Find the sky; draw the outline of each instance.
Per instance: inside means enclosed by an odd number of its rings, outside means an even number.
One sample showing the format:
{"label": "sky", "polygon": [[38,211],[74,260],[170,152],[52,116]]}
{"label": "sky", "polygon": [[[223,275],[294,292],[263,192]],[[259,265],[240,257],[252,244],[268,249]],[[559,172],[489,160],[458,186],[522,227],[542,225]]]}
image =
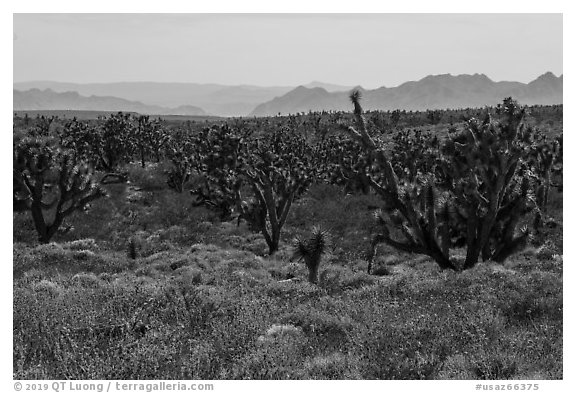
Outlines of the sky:
{"label": "sky", "polygon": [[466,74],[483,73],[495,81],[509,80],[528,82],[548,71],[562,75],[562,14],[14,14],[13,82],[40,80],[82,83],[138,81],[213,83],[233,85],[247,84],[265,86],[294,86],[314,81],[369,88],[396,86],[406,81],[419,79],[431,74]]}

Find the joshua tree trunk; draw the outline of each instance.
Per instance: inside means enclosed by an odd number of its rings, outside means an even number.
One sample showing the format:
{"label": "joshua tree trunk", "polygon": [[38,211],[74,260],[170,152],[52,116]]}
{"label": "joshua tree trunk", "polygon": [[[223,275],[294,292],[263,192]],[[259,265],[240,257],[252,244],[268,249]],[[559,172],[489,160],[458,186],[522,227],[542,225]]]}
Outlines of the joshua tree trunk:
{"label": "joshua tree trunk", "polygon": [[60,225],[63,220],[57,215],[54,223],[50,224],[46,224],[42,208],[38,202],[34,201],[31,205],[31,213],[33,218],[34,224],[38,234],[38,239],[41,244],[45,244],[49,243],[51,239]]}
{"label": "joshua tree trunk", "polygon": [[318,282],[318,277],[319,265],[315,265],[317,266],[308,266],[308,270],[309,272],[308,277],[308,281],[313,284],[317,284]]}
{"label": "joshua tree trunk", "polygon": [[[85,164],[70,153],[59,153],[56,157],[48,155],[42,146],[35,151],[31,149],[25,151],[22,147],[18,147],[16,162],[24,161],[20,166],[17,179],[25,192],[24,199],[30,201],[29,209],[37,231],[39,242],[43,244],[49,243],[66,217],[75,211],[82,210],[92,201],[106,195],[105,191],[95,182],[92,172]],[[53,183],[46,183],[45,172],[57,168],[57,181]],[[46,219],[46,215],[53,216],[52,222],[48,223]],[[38,167],[37,162],[43,162],[44,166]],[[45,198],[50,198],[51,202],[46,202]]]}
{"label": "joshua tree trunk", "polygon": [[261,231],[269,248],[269,256],[278,251],[281,231],[285,223],[293,200],[297,190],[294,190],[288,194],[280,196],[278,201],[274,193],[271,181],[264,175],[259,178],[253,177],[249,177],[252,183],[252,188],[260,206],[266,214],[262,221],[258,223]]}
{"label": "joshua tree trunk", "polygon": [[145,151],[144,147],[141,147],[140,151],[141,159],[141,167],[144,168],[145,168]]}
{"label": "joshua tree trunk", "polygon": [[273,255],[277,250],[278,252],[279,244],[279,237],[274,237],[269,234],[267,229],[265,227],[263,228],[262,229],[262,233],[264,237],[269,249],[268,253],[269,255]]}

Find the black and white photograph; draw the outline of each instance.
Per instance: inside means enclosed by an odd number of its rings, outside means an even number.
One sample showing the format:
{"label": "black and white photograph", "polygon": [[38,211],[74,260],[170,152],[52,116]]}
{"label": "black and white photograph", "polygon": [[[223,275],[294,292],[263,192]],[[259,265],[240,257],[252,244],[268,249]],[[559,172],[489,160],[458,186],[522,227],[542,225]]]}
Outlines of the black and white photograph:
{"label": "black and white photograph", "polygon": [[334,13],[326,12],[285,13],[119,12],[13,12],[12,128],[13,184],[12,273],[12,379],[24,390],[41,390],[32,381],[63,381],[61,391],[103,391],[89,381],[113,381],[111,391],[122,391],[116,381],[163,381],[154,390],[217,390],[219,381],[260,380],[379,380],[382,392],[390,380],[471,381],[463,391],[506,390],[565,391],[544,383],[566,379],[563,325],[563,41],[564,15],[560,12],[515,13],[387,12]]}

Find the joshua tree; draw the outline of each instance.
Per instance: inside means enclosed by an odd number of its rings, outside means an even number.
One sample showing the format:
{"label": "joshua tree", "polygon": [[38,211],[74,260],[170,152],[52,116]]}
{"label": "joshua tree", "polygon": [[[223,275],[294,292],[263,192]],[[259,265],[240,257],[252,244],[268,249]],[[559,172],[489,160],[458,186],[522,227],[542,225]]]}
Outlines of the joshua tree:
{"label": "joshua tree", "polygon": [[[506,99],[497,111],[502,117],[501,121],[494,122],[488,117],[483,123],[471,119],[465,132],[450,139],[441,147],[442,153],[434,171],[413,181],[398,178],[388,154],[369,135],[360,102],[360,92],[354,91],[351,96],[358,128],[347,127],[348,134],[359,142],[377,170],[377,176],[370,176],[370,185],[377,194],[381,196],[386,210],[379,215],[379,232],[373,237],[372,245],[383,242],[400,250],[428,255],[436,261],[441,268],[457,270],[471,268],[476,264],[480,255],[485,259],[502,261],[526,242],[527,232],[523,231],[516,237],[516,228],[521,217],[530,211],[530,181],[518,166],[530,132],[522,126],[523,112],[512,99]],[[466,259],[463,266],[457,265],[450,257],[450,247],[454,245],[454,234],[464,238],[467,248]],[[403,236],[402,240],[395,239],[391,228],[398,230]]]}
{"label": "joshua tree", "polygon": [[38,136],[44,137],[49,135],[50,133],[50,129],[52,124],[57,118],[53,116],[49,117],[46,117],[42,115],[43,116],[37,116],[36,121],[36,126],[34,130],[32,130],[32,133]]}
{"label": "joshua tree", "polygon": [[283,129],[274,132],[262,138],[254,140],[248,147],[248,153],[242,157],[241,173],[250,185],[256,202],[246,207],[242,206],[241,217],[249,219],[249,224],[256,230],[262,232],[269,248],[270,255],[278,250],[281,230],[287,219],[293,201],[305,192],[317,175],[317,168],[314,167],[312,149],[301,136],[293,134]]}
{"label": "joshua tree", "polygon": [[94,126],[84,122],[79,121],[75,118],[71,121],[66,123],[59,132],[60,146],[65,149],[73,150],[78,158],[81,158],[87,161],[94,166],[99,165],[100,158],[99,157],[98,148],[100,145],[100,137],[99,130]]}
{"label": "joshua tree", "polygon": [[467,252],[463,268],[472,268],[476,263],[480,254],[483,260],[491,259],[500,263],[527,243],[529,233],[525,229],[517,231],[521,218],[533,210],[535,206],[533,194],[534,182],[525,162],[526,152],[533,140],[533,129],[524,126],[522,122],[525,112],[514,100],[508,98],[494,110],[499,119],[494,121],[488,113],[484,121],[470,120],[464,132],[448,140],[441,151],[445,159],[442,167],[446,175],[444,179],[447,190],[453,195],[458,219],[465,225],[465,233]]}
{"label": "joshua tree", "polygon": [[390,113],[390,121],[392,125],[393,126],[397,126],[399,123],[402,116],[402,112],[400,110],[396,109]]}
{"label": "joshua tree", "polygon": [[133,126],[130,120],[130,115],[119,112],[118,114],[110,116],[104,123],[98,135],[98,143],[96,147],[96,153],[99,158],[101,167],[108,172],[114,172],[120,164],[130,160],[132,154],[133,148],[131,135]]}
{"label": "joshua tree", "polygon": [[329,183],[344,186],[346,192],[360,192],[364,194],[368,194],[370,190],[370,181],[368,175],[370,169],[371,163],[364,154],[361,146],[345,137],[334,135],[334,136],[316,145],[314,153],[315,161],[314,165],[318,168],[323,179]]}
{"label": "joshua tree", "polygon": [[219,213],[221,219],[226,220],[230,218],[232,213],[239,202],[239,192],[242,185],[242,180],[239,173],[242,150],[245,146],[244,137],[237,129],[225,125],[220,127],[205,128],[192,138],[193,149],[188,149],[189,153],[186,157],[191,168],[197,176],[189,192],[196,198],[194,204],[204,206]]}
{"label": "joshua tree", "polygon": [[145,166],[147,156],[154,155],[156,162],[160,162],[160,155],[163,148],[169,139],[168,133],[166,131],[158,120],[151,121],[149,116],[142,115],[135,119],[136,121],[135,125],[132,129],[133,135],[133,143],[139,156],[142,168],[146,167]]}
{"label": "joshua tree", "polygon": [[21,142],[14,150],[14,202],[18,201],[18,207],[30,211],[41,243],[48,243],[62,224],[65,218],[75,211],[84,210],[91,201],[106,195],[104,190],[96,184],[91,170],[85,162],[77,159],[73,152],[55,150],[38,140]]}
{"label": "joshua tree", "polygon": [[168,155],[172,164],[171,169],[166,172],[167,176],[167,185],[172,189],[179,193],[183,192],[184,188],[190,177],[191,171],[190,163],[188,159],[183,152],[179,149],[173,149],[169,151]]}
{"label": "joshua tree", "polygon": [[534,144],[531,151],[529,161],[532,170],[538,177],[538,185],[536,193],[536,202],[540,210],[545,211],[548,204],[550,186],[552,186],[552,175],[561,168],[562,156],[562,140],[561,136],[551,141],[544,135],[539,133],[535,136],[539,139]]}
{"label": "joshua tree", "polygon": [[318,227],[313,227],[311,237],[307,239],[296,238],[294,246],[295,247],[292,259],[304,260],[309,272],[308,279],[310,283],[317,284],[318,282],[318,272],[321,259],[327,248],[329,239],[329,232]]}

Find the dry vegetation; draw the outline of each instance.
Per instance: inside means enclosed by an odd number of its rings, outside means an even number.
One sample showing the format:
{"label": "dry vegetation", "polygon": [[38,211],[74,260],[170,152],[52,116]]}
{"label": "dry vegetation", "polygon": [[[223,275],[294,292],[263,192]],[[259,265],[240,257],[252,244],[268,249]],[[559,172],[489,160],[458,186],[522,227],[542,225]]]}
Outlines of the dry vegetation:
{"label": "dry vegetation", "polygon": [[[562,196],[554,187],[550,192],[547,223],[531,244],[502,263],[483,262],[465,271],[442,270],[429,256],[401,252],[381,243],[368,275],[365,254],[370,241],[369,220],[380,199],[373,194],[347,193],[338,185],[312,184],[307,192],[295,200],[281,235],[279,250],[272,255],[262,235],[251,230],[245,222],[223,221],[218,213],[194,204],[189,193],[177,193],[166,187],[167,161],[142,165],[137,161],[122,165],[130,182],[103,186],[109,196],[92,201],[90,211],[70,215],[50,243],[40,245],[29,214],[15,211],[13,259],[14,331],[13,374],[16,379],[526,379],[563,379]],[[292,239],[308,237],[313,224],[330,230],[330,239],[320,263],[317,284],[310,284],[305,262],[293,260]],[[454,258],[464,260],[465,249],[456,249]]]}

